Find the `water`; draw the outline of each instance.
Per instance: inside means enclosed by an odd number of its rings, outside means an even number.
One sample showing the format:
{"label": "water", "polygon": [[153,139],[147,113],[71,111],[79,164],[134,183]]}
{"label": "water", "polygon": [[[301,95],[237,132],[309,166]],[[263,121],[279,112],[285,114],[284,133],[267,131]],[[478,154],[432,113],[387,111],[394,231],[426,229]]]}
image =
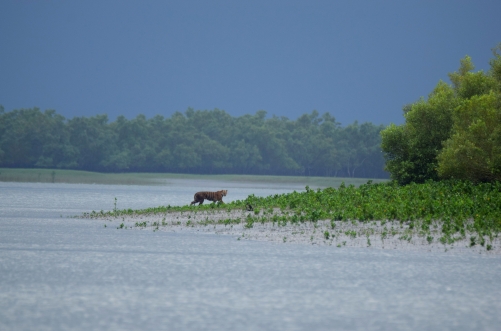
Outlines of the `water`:
{"label": "water", "polygon": [[[197,183],[189,181],[176,181],[167,186],[134,186],[0,183],[0,330],[385,330],[497,330],[501,322],[501,257],[471,254],[388,251],[384,250],[309,246],[246,241],[220,235],[158,232],[143,230],[117,230],[115,226],[104,228],[102,221],[76,219],[63,217],[91,210],[112,210],[117,196],[117,208],[142,208],[168,204],[185,204],[191,202]],[[230,192],[224,200],[241,199],[251,193],[266,195],[302,189],[294,186],[217,183]]]}

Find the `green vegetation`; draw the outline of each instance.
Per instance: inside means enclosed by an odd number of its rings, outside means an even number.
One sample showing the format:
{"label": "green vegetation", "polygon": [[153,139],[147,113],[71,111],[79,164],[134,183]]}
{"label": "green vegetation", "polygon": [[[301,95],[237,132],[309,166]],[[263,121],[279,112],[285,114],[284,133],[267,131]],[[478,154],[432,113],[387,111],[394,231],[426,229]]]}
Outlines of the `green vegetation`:
{"label": "green vegetation", "polygon": [[[463,240],[470,236],[471,245],[486,245],[484,237],[491,241],[501,232],[501,182],[474,184],[470,182],[452,181],[433,182],[429,181],[423,184],[411,184],[399,187],[395,182],[374,184],[370,181],[359,187],[342,185],[337,189],[331,188],[312,190],[307,187],[305,192],[296,192],[265,197],[250,196],[246,199],[224,204],[216,203],[199,206],[183,206],[179,207],[165,206],[140,210],[121,210],[109,212],[93,212],[83,216],[92,218],[119,217],[126,215],[141,215],[185,211],[216,211],[245,210],[248,204],[254,206],[254,211],[247,214],[246,218],[238,218],[213,221],[208,218],[204,221],[204,225],[215,224],[223,224],[227,225],[244,223],[246,228],[252,228],[255,223],[270,222],[279,226],[309,222],[315,223],[321,220],[329,220],[333,232],[324,231],[325,240],[335,236],[336,228],[334,222],[351,222],[369,227],[358,230],[349,230],[342,234],[354,239],[358,236],[368,236],[374,233],[370,226],[376,220],[385,228],[381,233],[381,240],[398,234],[400,239],[410,242],[414,235],[422,237],[430,244],[436,240],[443,244],[451,244],[458,240]],[[401,229],[405,224],[404,230],[398,230],[393,227],[395,221]],[[391,222],[391,228],[386,228],[386,222]],[[367,239],[367,246],[372,245]]]}
{"label": "green vegetation", "polygon": [[449,74],[452,85],[440,81],[426,100],[422,99],[415,103],[404,107],[405,124],[400,126],[391,125],[381,132],[382,138],[382,148],[385,153],[386,167],[392,178],[404,185],[413,182],[422,183],[427,180],[452,179],[468,180],[474,182],[489,182],[501,180],[501,43],[493,52],[494,57],[490,62],[491,69],[487,72],[471,72],[474,68],[470,57],[466,56],[461,62],[459,71]]}
{"label": "green vegetation", "polygon": [[383,170],[384,160],[380,147],[380,132],[384,127],[367,123],[354,123],[343,128],[328,112],[321,116],[316,111],[303,115],[294,121],[283,117],[266,118],[266,111],[259,111],[254,115],[234,117],[221,110],[204,111],[189,109],[184,113],[177,112],[169,118],[158,116],[148,119],[142,114],[131,121],[120,115],[115,122],[108,123],[107,114],[88,118],[78,117],[67,120],[53,110],[23,109],[6,112],[0,105],[0,167],[13,168],[47,168],[110,172],[138,172],[216,174],[230,173],[237,174],[356,177],[373,178],[387,178],[388,174]]}

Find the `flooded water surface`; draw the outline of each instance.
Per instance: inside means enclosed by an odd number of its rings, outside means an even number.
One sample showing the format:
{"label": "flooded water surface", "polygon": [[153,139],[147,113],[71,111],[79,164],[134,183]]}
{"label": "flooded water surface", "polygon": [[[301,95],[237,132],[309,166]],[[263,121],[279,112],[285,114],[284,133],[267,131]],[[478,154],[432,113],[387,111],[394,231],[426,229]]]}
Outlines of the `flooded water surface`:
{"label": "flooded water surface", "polygon": [[118,209],[188,204],[197,190],[228,189],[227,201],[243,199],[249,194],[264,195],[305,190],[295,185],[183,181],[174,180],[160,186],[133,186],[60,184],[0,183],[0,330],[391,330],[498,330],[501,320],[501,258],[497,256],[449,252],[439,253],[300,245],[238,240],[234,237],[210,234],[169,232],[132,229],[117,229],[118,223],[81,219],[66,217],[94,210],[107,210]]}

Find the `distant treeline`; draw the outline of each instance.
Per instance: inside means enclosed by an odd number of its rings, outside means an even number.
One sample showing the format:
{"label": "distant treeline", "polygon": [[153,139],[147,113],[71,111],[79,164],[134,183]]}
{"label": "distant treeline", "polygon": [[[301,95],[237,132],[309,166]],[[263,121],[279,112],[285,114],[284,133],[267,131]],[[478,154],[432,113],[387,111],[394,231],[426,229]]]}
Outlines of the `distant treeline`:
{"label": "distant treeline", "polygon": [[143,114],[131,120],[120,115],[115,122],[109,122],[107,115],[67,119],[53,110],[41,111],[37,108],[14,110],[6,113],[0,105],[0,167],[58,168],[108,172],[173,172],[211,174],[231,173],[252,174],[326,176],[388,178],[388,173],[384,171],[384,159],[380,147],[381,141],[380,132],[385,128],[371,123],[353,124],[343,127],[328,112],[320,116],[317,111],[303,115],[294,121],[284,117],[266,118],[266,111],[259,111],[254,115],[234,117],[222,110],[196,111],[190,108],[184,113],[177,112],[168,118],[158,115],[148,120]]}

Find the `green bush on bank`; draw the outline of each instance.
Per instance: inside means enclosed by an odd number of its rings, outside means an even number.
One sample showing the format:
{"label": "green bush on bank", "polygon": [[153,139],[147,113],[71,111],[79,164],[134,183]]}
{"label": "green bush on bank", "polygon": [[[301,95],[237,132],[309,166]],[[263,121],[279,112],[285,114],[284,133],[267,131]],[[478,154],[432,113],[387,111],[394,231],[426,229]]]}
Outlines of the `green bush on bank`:
{"label": "green bush on bank", "polygon": [[466,56],[461,62],[459,71],[448,74],[452,84],[440,81],[426,100],[422,99],[404,107],[405,124],[399,126],[392,124],[381,132],[382,140],[381,147],[385,154],[386,164],[385,168],[390,172],[391,178],[403,185],[413,182],[423,183],[427,180],[458,179],[476,182],[501,181],[501,43],[493,51],[494,56],[490,62],[490,70],[484,73],[483,71],[473,72],[474,66],[470,57]]}

